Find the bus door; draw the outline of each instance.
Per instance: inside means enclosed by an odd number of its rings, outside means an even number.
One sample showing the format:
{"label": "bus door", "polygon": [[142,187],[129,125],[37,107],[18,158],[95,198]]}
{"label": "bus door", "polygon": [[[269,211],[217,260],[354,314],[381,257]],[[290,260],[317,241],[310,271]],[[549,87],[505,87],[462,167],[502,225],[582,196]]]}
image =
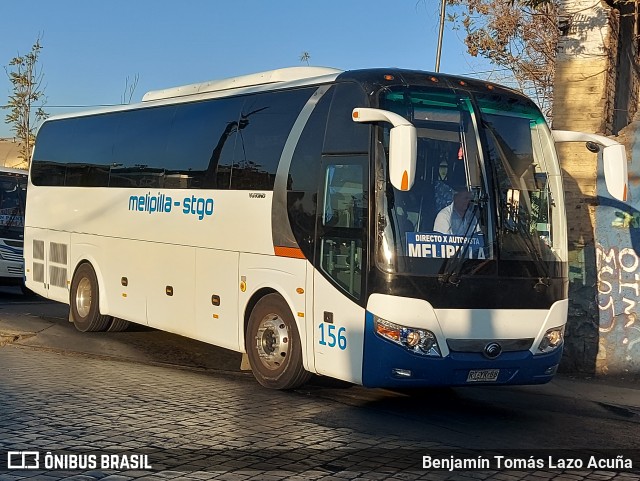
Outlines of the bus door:
{"label": "bus door", "polygon": [[325,156],[322,163],[321,180],[318,195],[318,204],[316,254],[316,269],[314,273],[314,335],[314,355],[316,371],[321,374],[356,383],[361,382],[365,311],[361,304],[364,295],[365,261],[368,202],[368,156]]}

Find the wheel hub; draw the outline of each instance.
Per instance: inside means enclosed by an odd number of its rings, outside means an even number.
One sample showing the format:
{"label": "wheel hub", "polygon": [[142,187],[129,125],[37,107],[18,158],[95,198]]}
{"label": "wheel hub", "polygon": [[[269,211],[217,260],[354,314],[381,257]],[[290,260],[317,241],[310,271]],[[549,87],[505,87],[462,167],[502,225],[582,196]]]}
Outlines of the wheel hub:
{"label": "wheel hub", "polygon": [[84,318],[88,316],[91,306],[92,296],[91,283],[89,279],[85,277],[83,277],[78,284],[76,291],[76,297],[75,302],[77,311],[80,317]]}
{"label": "wheel hub", "polygon": [[273,314],[264,317],[259,324],[256,336],[256,344],[257,350],[260,360],[265,367],[271,370],[279,369],[285,361],[289,352],[289,342],[290,336],[285,322],[278,316]]}

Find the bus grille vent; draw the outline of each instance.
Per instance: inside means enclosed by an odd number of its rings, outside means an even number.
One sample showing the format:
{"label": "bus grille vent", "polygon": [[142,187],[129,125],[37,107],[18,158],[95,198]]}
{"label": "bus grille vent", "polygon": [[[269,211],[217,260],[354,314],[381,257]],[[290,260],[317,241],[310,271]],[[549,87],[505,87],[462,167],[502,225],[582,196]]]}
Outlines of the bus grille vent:
{"label": "bus grille vent", "polygon": [[45,250],[44,245],[44,241],[40,240],[34,240],[33,243],[33,258],[36,259],[44,261],[44,254]]}
{"label": "bus grille vent", "polygon": [[4,242],[7,245],[11,247],[22,249],[23,249],[24,242],[19,240],[13,240],[5,239]]}
{"label": "bus grille vent", "polygon": [[67,245],[65,244],[56,243],[52,242],[50,245],[50,262],[67,265]]}
{"label": "bus grille vent", "polygon": [[34,262],[33,265],[33,278],[35,282],[39,282],[44,283],[44,264],[42,263]]}
{"label": "bus grille vent", "polygon": [[10,274],[17,275],[21,276],[24,275],[24,270],[22,266],[7,266],[7,270]]}
{"label": "bus grille vent", "polygon": [[67,279],[67,272],[66,268],[62,268],[57,266],[50,266],[50,284],[54,286],[61,287],[66,287]]}

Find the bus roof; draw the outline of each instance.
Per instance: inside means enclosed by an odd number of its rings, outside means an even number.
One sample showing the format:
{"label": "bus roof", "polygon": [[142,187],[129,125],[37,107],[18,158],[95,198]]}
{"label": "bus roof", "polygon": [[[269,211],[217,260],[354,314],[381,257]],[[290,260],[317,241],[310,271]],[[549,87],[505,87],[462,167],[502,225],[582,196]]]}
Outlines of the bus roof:
{"label": "bus roof", "polygon": [[284,68],[228,78],[146,92],[140,103],[116,105],[109,107],[55,115],[46,119],[40,126],[52,121],[130,110],[158,105],[187,102],[206,99],[283,89],[339,81],[357,81],[373,91],[390,82],[408,85],[417,80],[431,79],[435,86],[440,79],[442,87],[468,89],[474,86],[485,89],[489,86],[497,93],[508,93],[512,95],[522,96],[522,94],[504,86],[477,79],[424,71],[418,71],[395,68],[380,68],[345,71],[327,67],[285,67]]}
{"label": "bus roof", "polygon": [[205,93],[225,91],[239,88],[307,80],[330,76],[334,78],[343,71],[338,69],[322,67],[290,67],[229,78],[199,83],[147,92],[142,98],[142,102],[144,102],[195,95]]}

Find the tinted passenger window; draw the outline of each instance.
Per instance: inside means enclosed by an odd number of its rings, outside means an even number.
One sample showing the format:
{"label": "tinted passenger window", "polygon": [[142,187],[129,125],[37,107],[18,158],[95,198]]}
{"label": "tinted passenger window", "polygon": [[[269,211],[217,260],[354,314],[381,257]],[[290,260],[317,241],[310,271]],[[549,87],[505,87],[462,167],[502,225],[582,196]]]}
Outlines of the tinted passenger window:
{"label": "tinted passenger window", "polygon": [[118,113],[54,121],[43,124],[38,134],[34,156],[34,164],[31,172],[32,182],[36,185],[53,185],[94,186],[107,185],[108,179],[108,171],[112,161],[112,151]]}
{"label": "tinted passenger window", "polygon": [[166,170],[165,187],[172,188],[186,187],[199,188],[229,188],[230,171],[229,167],[233,162],[234,150],[240,112],[243,102],[242,98],[233,98],[178,105],[166,148],[167,155],[164,167]]}
{"label": "tinted passenger window", "polygon": [[32,169],[32,181],[37,185],[97,186],[160,188],[207,188],[272,190],[281,153],[292,127],[302,108],[315,89],[308,88],[293,91],[275,92],[232,98],[148,108],[47,122],[41,128],[38,136]]}
{"label": "tinted passenger window", "polygon": [[110,185],[120,187],[132,187],[136,186],[154,188],[163,186],[164,169],[161,167],[167,163],[166,142],[172,125],[175,107],[161,107],[159,108],[143,109],[132,111],[120,117],[114,149],[113,162],[111,173]]}
{"label": "tinted passenger window", "polygon": [[278,165],[284,146],[292,127],[302,108],[315,89],[304,89],[292,91],[267,93],[245,97],[239,122],[237,127],[238,133],[233,163],[230,167],[230,188],[235,189],[272,190]]}

